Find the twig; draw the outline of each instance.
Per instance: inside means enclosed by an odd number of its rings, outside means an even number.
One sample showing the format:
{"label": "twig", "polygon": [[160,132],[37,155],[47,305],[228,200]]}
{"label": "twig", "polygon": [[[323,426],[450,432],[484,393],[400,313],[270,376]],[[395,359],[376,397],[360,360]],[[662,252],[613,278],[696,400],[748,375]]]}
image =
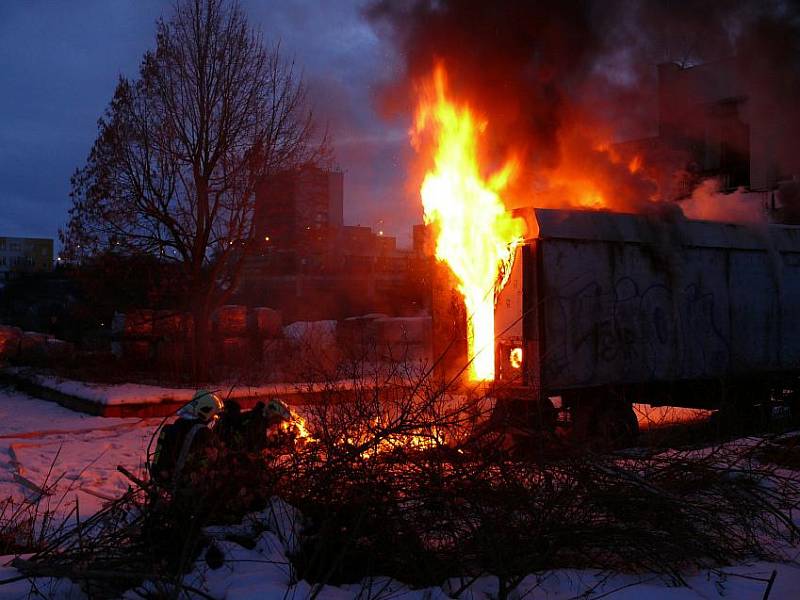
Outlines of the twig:
{"label": "twig", "polygon": [[777,576],[777,570],[773,570],[767,584],[763,598],[763,600],[768,600],[770,594],[774,583]]}

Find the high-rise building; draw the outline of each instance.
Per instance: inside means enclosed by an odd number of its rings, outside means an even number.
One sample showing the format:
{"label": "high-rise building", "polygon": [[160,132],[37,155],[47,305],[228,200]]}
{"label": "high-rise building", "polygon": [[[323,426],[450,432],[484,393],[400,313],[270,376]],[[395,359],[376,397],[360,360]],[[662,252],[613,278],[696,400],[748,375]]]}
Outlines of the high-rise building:
{"label": "high-rise building", "polygon": [[397,238],[385,234],[383,228],[343,224],[343,173],[307,167],[299,172],[281,174],[264,183],[258,190],[254,220],[254,240],[257,249],[246,258],[238,283],[235,301],[244,304],[267,305],[281,310],[286,319],[315,319],[338,318],[377,312],[395,315],[418,314],[425,306],[429,259],[397,247]]}
{"label": "high-rise building", "polygon": [[781,125],[790,116],[785,113],[788,99],[775,103],[776,90],[758,81],[740,56],[687,67],[672,63],[658,64],[658,119],[656,136],[617,144],[616,149],[625,157],[639,156],[645,169],[651,172],[658,181],[663,199],[680,199],[689,196],[701,180],[715,178],[724,192],[742,189],[765,207],[775,209],[776,198],[784,203],[795,191],[800,174],[800,158],[794,150],[791,128]]}
{"label": "high-rise building", "polygon": [[53,267],[53,239],[43,238],[0,237],[0,280],[7,280],[17,273],[43,271],[50,271]]}
{"label": "high-rise building", "polygon": [[257,189],[254,222],[254,234],[257,239],[262,239],[271,248],[282,251],[297,250],[309,243],[309,238],[315,239],[315,232],[341,228],[343,224],[343,172],[307,167],[296,171],[280,173],[264,181]]}
{"label": "high-rise building", "polygon": [[751,136],[764,125],[752,110],[753,92],[738,75],[736,58],[685,68],[673,63],[660,64],[658,68],[658,137],[669,146],[683,148],[687,153],[691,168],[698,176],[718,176],[724,188],[734,189],[740,186],[758,188],[768,187],[765,170],[767,157],[751,146]]}

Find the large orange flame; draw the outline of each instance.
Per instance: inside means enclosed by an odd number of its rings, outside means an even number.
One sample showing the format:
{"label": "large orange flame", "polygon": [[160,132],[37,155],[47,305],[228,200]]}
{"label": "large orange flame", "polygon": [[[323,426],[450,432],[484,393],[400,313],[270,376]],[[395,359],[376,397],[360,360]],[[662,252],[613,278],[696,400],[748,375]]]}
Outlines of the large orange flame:
{"label": "large orange flame", "polygon": [[458,288],[464,299],[468,317],[467,330],[469,378],[477,381],[494,380],[494,310],[496,295],[504,286],[512,265],[515,249],[525,233],[525,221],[513,217],[500,197],[517,171],[517,161],[512,156],[497,172],[484,177],[479,166],[479,140],[489,123],[479,120],[467,105],[459,106],[449,98],[445,70],[440,64],[434,71],[432,80],[420,86],[420,98],[412,133],[412,142],[418,151],[422,152],[422,139],[432,139],[432,164],[425,174],[420,191],[426,224],[433,224],[436,232],[436,258],[447,263],[458,282]]}

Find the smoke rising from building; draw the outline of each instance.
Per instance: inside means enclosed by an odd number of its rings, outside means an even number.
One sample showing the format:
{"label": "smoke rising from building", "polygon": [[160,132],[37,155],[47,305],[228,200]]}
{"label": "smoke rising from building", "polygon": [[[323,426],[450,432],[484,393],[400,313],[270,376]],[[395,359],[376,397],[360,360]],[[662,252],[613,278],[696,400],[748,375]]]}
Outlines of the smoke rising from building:
{"label": "smoke rising from building", "polygon": [[[584,193],[580,178],[592,179],[593,193],[612,195],[604,204],[622,210],[643,210],[654,201],[674,198],[673,174],[630,168],[629,156],[621,156],[612,143],[627,139],[654,136],[659,108],[656,64],[675,63],[683,68],[735,57],[735,88],[748,99],[735,108],[764,139],[774,172],[761,177],[772,185],[800,172],[792,143],[800,134],[800,119],[796,106],[800,93],[800,3],[715,0],[676,3],[660,0],[643,3],[624,0],[599,1],[581,0],[534,2],[513,0],[495,4],[478,0],[422,0],[404,4],[380,0],[369,5],[365,12],[380,35],[391,42],[405,62],[406,78],[385,88],[378,101],[385,113],[410,113],[414,86],[441,60],[447,67],[450,88],[488,120],[485,163],[491,167],[516,153],[525,168],[510,196],[510,204],[529,202],[532,192],[540,205],[564,204],[564,196]],[[750,138],[722,140],[730,153],[749,153]],[[684,169],[693,157],[676,155],[658,167],[663,171]],[[699,185],[708,169],[699,168],[692,186]],[[692,126],[680,132],[686,138],[694,136]],[[683,140],[687,149],[694,140]]]}

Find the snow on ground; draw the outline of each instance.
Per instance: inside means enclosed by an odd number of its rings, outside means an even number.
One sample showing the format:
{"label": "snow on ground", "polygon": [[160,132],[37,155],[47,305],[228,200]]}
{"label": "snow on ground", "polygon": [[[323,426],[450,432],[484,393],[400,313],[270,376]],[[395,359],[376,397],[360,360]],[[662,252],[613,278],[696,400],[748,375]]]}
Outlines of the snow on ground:
{"label": "snow on ground", "polygon": [[332,346],[335,342],[337,324],[337,320],[324,320],[320,321],[300,321],[291,323],[283,328],[284,337],[298,342],[322,346]]}
{"label": "snow on ground", "polygon": [[33,398],[10,388],[0,387],[0,498],[30,498],[36,495],[35,487],[54,487],[42,501],[42,507],[64,515],[73,507],[77,498],[82,516],[96,512],[106,499],[114,498],[127,490],[128,482],[116,469],[121,464],[134,473],[141,473],[147,444],[161,419],[117,418],[95,417],[71,411],[54,403]]}
{"label": "snow on ground", "polygon": [[[39,400],[9,388],[0,387],[0,498],[30,496],[34,492],[19,480],[20,475],[36,485],[44,485],[46,479],[58,482],[50,500],[62,512],[79,500],[82,517],[101,508],[104,496],[111,497],[125,491],[127,483],[115,468],[120,464],[135,472],[140,471],[148,442],[160,419],[112,418],[95,417],[77,413],[50,402]],[[228,540],[215,542],[226,558],[224,566],[212,571],[201,557],[185,581],[211,597],[230,599],[306,599],[314,593],[319,600],[447,600],[463,585],[457,578],[424,590],[410,590],[398,581],[379,579],[343,586],[326,586],[318,591],[306,582],[292,582],[287,550],[296,542],[288,525],[292,509],[275,498],[269,508],[246,519],[244,524],[256,522],[267,528],[250,550]],[[778,571],[769,600],[797,599],[800,588],[800,566],[757,562],[750,565],[686,574],[686,586],[678,586],[651,575],[609,575],[590,571],[560,570],[541,576],[531,575],[523,581],[513,598],[533,600],[553,600],[607,598],[617,600],[650,599],[661,600],[762,599],[773,570]],[[0,587],[0,598],[19,599],[34,597],[73,599],[85,597],[79,587],[68,581],[40,578],[34,582],[39,595],[31,593],[31,582],[25,579]],[[465,600],[490,600],[497,597],[497,580],[486,576],[472,583],[458,598]],[[17,577],[19,573],[11,567],[0,566],[0,581]],[[12,557],[0,557],[0,565],[7,565]]]}
{"label": "snow on ground", "polygon": [[679,424],[703,421],[709,418],[715,411],[711,410],[665,406],[652,406],[645,404],[633,404],[634,411],[641,430],[646,430],[664,427],[669,427]]}
{"label": "snow on ground", "polygon": [[[193,388],[174,388],[132,383],[114,384],[102,384],[77,381],[36,373],[28,370],[8,368],[7,372],[23,377],[36,384],[68,395],[106,406],[129,404],[154,404],[172,402],[189,402],[197,390]],[[327,390],[332,388],[344,390],[353,388],[357,383],[352,380],[318,383],[275,383],[253,386],[238,384],[234,386],[222,386],[215,391],[224,399],[287,395]]]}

